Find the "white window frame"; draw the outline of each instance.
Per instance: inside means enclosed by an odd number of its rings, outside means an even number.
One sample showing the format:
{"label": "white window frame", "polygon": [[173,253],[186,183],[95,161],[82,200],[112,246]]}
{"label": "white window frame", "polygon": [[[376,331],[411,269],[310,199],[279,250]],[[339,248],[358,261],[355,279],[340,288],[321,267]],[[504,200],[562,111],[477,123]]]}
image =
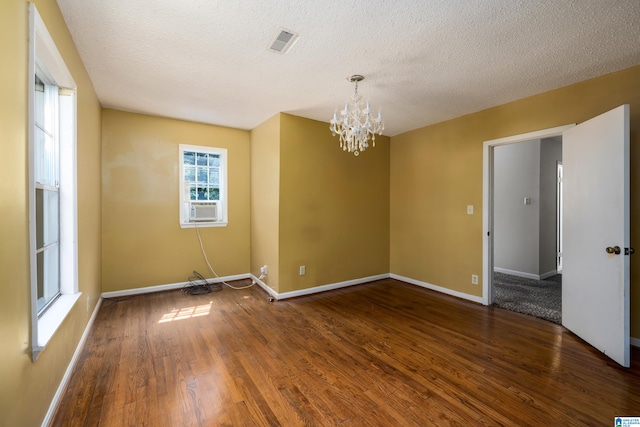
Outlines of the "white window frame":
{"label": "white window frame", "polygon": [[[34,4],[29,3],[29,89],[28,114],[29,156],[28,160],[29,180],[29,224],[30,258],[31,312],[31,336],[32,360],[36,360],[81,295],[78,291],[77,230],[77,160],[76,156],[77,134],[77,86]],[[37,285],[35,183],[34,135],[35,79],[36,73],[58,87],[59,94],[58,99],[59,121],[58,126],[60,161],[59,231],[60,253],[60,297],[50,304],[44,313],[38,317],[37,298]]]}
{"label": "white window frame", "polygon": [[[181,228],[210,227],[224,227],[228,225],[228,201],[227,180],[228,174],[227,163],[228,154],[227,149],[215,147],[179,144],[179,156],[178,160],[179,168],[179,216]],[[189,193],[186,189],[184,177],[184,153],[191,151],[199,153],[215,154],[220,156],[220,174],[219,178],[220,182],[219,186],[218,217],[217,221],[190,221],[189,217],[190,207]]]}

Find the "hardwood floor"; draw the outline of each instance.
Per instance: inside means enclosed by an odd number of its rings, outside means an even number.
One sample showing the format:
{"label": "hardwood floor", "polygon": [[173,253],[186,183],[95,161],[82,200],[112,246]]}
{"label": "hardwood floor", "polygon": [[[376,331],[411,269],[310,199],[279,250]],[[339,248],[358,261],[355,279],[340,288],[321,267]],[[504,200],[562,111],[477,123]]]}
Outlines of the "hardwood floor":
{"label": "hardwood floor", "polygon": [[324,425],[378,426],[479,425],[613,425],[614,416],[640,416],[640,350],[633,348],[633,367],[622,369],[559,325],[497,308],[485,307],[389,279],[335,291],[271,303],[266,293],[258,287],[237,291],[226,288],[221,292],[193,297],[177,291],[136,296],[117,302],[105,300],[53,421],[54,426],[190,426],[247,425],[270,426]]}

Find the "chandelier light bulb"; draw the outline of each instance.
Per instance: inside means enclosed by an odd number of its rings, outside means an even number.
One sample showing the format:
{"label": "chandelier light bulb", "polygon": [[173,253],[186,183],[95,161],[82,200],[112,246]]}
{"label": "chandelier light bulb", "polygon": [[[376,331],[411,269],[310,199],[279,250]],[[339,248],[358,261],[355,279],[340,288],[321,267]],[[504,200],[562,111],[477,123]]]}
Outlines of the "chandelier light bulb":
{"label": "chandelier light bulb", "polygon": [[381,135],[384,128],[381,110],[379,108],[377,117],[372,117],[370,104],[368,99],[363,109],[361,101],[362,97],[358,95],[358,82],[364,80],[364,77],[360,75],[353,75],[348,80],[355,83],[355,92],[350,101],[345,104],[344,110],[340,111],[339,118],[335,109],[333,117],[330,121],[330,129],[333,136],[339,135],[340,141],[340,147],[345,151],[352,152],[356,157],[369,146],[369,139],[375,148],[375,134]]}

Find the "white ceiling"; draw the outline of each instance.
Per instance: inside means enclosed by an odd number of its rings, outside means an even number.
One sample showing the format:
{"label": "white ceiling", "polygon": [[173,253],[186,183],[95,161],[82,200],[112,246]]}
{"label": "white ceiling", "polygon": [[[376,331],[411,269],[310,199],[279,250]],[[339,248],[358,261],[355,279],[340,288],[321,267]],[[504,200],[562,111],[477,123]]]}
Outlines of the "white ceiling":
{"label": "white ceiling", "polygon": [[[336,107],[341,107],[353,93],[353,85],[345,79],[354,73],[366,76],[358,90],[375,108],[382,107],[386,135],[390,136],[640,64],[640,0],[326,0],[320,1],[298,0],[57,0],[102,105],[106,107],[250,130],[280,111],[327,122]],[[266,47],[281,27],[299,33],[299,39],[286,55],[271,52]]]}

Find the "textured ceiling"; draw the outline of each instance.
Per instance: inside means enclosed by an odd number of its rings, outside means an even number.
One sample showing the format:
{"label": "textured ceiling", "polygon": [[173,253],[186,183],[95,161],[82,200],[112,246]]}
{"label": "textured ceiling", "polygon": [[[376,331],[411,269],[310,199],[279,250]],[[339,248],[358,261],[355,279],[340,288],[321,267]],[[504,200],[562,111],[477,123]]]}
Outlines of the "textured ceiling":
{"label": "textured ceiling", "polygon": [[[325,122],[353,94],[353,85],[345,79],[354,73],[366,76],[358,90],[375,108],[382,107],[387,136],[393,135],[640,64],[640,0],[400,0],[249,1],[245,0],[57,0],[103,107],[246,129],[251,129],[280,111]],[[297,43],[284,55],[266,49],[280,27],[299,33]]]}

